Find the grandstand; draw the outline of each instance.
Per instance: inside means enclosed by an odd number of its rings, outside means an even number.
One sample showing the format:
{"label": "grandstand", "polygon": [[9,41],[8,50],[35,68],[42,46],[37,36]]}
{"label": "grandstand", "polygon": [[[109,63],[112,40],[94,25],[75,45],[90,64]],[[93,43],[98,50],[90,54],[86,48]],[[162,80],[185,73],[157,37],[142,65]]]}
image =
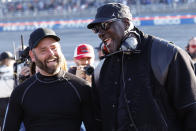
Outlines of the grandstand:
{"label": "grandstand", "polygon": [[93,17],[96,11],[96,8],[101,5],[105,3],[112,2],[119,2],[124,3],[131,7],[131,10],[134,16],[149,15],[163,14],[180,13],[195,13],[196,11],[196,0],[0,0],[0,21],[23,20],[29,20],[52,19],[65,18],[63,19],[78,18],[82,18]]}

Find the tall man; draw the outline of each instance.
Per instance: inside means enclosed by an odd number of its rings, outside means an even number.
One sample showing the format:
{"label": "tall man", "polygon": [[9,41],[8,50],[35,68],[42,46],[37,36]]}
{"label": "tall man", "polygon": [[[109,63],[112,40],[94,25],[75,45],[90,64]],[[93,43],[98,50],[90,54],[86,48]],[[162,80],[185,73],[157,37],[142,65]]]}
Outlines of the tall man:
{"label": "tall man", "polygon": [[21,121],[23,121],[26,129],[26,131],[80,131],[80,125],[83,120],[87,131],[93,131],[93,125],[91,103],[90,86],[83,80],[78,78],[71,74],[67,73],[60,68],[63,56],[59,42],[60,38],[56,35],[54,31],[46,28],[39,28],[34,31],[30,34],[29,44],[30,50],[29,54],[33,62],[35,62],[37,69],[38,67],[39,72],[34,75],[17,87],[16,87],[11,96],[9,103],[5,120],[3,127],[3,131],[18,131]]}
{"label": "tall man", "polygon": [[129,7],[123,4],[117,3],[108,3],[98,8],[95,18],[87,27],[97,34],[104,44],[103,49],[105,53],[105,58],[95,70],[94,83],[94,103],[96,107],[96,116],[97,124],[96,128],[100,131],[196,131],[196,79],[194,74],[193,65],[187,53],[183,50],[167,41],[145,34],[133,25],[132,16]]}

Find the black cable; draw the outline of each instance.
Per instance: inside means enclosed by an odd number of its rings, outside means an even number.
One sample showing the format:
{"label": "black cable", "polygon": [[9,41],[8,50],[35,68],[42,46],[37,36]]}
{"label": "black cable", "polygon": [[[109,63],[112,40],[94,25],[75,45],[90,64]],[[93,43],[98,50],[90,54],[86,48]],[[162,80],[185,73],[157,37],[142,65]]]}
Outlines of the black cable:
{"label": "black cable", "polygon": [[126,87],[124,86],[126,86],[125,82],[124,73],[124,67],[123,69],[124,61],[124,53],[123,51],[122,60],[122,66],[121,64],[122,68],[122,78],[123,86],[124,96],[123,94],[124,97],[127,109],[129,118],[132,123],[130,124],[132,124],[134,129],[136,130],[134,131],[138,131],[137,127],[133,119],[130,109],[128,104],[128,100],[126,94]]}

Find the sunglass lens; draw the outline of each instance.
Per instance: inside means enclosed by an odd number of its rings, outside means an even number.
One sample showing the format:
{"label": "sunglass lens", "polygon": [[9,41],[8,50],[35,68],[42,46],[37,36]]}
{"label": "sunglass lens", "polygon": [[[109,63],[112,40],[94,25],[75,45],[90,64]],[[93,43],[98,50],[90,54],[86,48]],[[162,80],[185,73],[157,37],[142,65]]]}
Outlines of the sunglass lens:
{"label": "sunglass lens", "polygon": [[94,33],[98,33],[99,31],[97,27],[96,26],[92,28],[92,30]]}
{"label": "sunglass lens", "polygon": [[191,48],[196,48],[196,45],[191,45]]}
{"label": "sunglass lens", "polygon": [[101,23],[97,25],[95,25],[92,29],[92,30],[94,33],[98,33],[99,32],[99,28],[100,28],[105,31],[107,31],[109,29],[112,22],[104,22],[102,23]]}
{"label": "sunglass lens", "polygon": [[101,28],[106,31],[107,30],[110,28],[110,23],[106,22],[102,23],[101,24]]}

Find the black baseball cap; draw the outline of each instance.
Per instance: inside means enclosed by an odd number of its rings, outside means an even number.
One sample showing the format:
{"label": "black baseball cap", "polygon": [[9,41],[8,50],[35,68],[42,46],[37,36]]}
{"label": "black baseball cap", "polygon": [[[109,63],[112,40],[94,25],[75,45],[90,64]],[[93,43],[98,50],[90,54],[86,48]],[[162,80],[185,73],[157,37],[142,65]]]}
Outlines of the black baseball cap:
{"label": "black baseball cap", "polygon": [[89,29],[93,28],[94,25],[100,23],[108,21],[112,21],[113,20],[125,18],[132,19],[132,15],[128,6],[124,4],[120,3],[108,3],[98,8],[97,11],[95,18],[91,23],[87,25],[88,30]]}
{"label": "black baseball cap", "polygon": [[47,37],[49,37],[55,39],[56,41],[60,41],[60,39],[52,29],[44,28],[39,28],[37,29],[30,34],[29,42],[29,46],[30,50],[31,50],[37,46],[41,40]]}
{"label": "black baseball cap", "polygon": [[7,52],[2,52],[0,55],[0,61],[4,60],[5,59],[14,59],[14,58],[11,52],[5,51]]}

